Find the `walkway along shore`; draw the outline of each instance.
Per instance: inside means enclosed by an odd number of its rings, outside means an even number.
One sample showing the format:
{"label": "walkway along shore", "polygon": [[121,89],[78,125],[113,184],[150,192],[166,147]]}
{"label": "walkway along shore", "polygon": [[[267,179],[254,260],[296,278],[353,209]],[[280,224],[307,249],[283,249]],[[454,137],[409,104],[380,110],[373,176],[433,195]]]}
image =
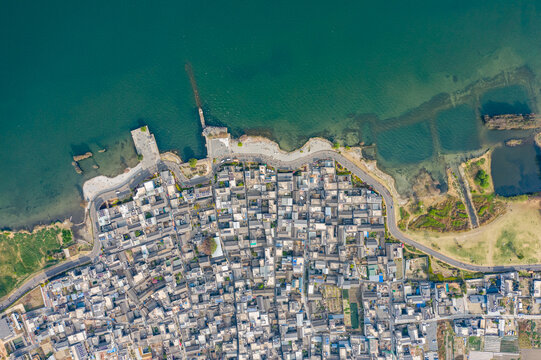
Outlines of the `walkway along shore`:
{"label": "walkway along shore", "polygon": [[[184,188],[211,181],[216,170],[222,161],[236,160],[263,163],[282,169],[295,170],[307,163],[325,159],[334,159],[383,196],[387,209],[387,229],[394,238],[452,266],[475,272],[491,273],[496,272],[528,270],[541,271],[541,264],[493,266],[484,266],[469,264],[453,259],[407,237],[398,229],[394,201],[393,197],[386,186],[334,149],[330,143],[323,139],[312,139],[301,148],[292,152],[283,152],[276,143],[264,138],[244,138],[246,144],[239,145],[239,140],[232,140],[225,131],[226,137],[207,137],[207,148],[210,158],[214,160],[212,170],[209,175],[188,180],[181,174],[178,164],[168,161],[162,161],[154,137],[146,127],[131,131],[138,154],[143,155],[143,160],[135,167],[128,172],[113,178],[99,176],[86,181],[83,187],[84,197],[87,202],[86,215],[91,217],[93,235],[96,234],[96,212],[104,202],[117,196],[122,192],[129,191],[160,169],[172,171]],[[36,274],[8,296],[0,301],[0,311],[8,307],[34,287],[47,280],[74,268],[91,263],[101,254],[101,247],[98,239],[94,237],[94,244],[91,253],[74,260],[61,263]],[[223,134],[222,127],[219,133]]]}

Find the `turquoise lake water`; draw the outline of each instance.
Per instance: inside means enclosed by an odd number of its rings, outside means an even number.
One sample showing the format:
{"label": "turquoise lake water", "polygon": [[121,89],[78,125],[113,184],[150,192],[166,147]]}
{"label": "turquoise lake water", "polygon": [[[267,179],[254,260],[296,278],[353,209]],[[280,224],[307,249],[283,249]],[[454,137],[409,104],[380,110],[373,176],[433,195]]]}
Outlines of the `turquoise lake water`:
{"label": "turquoise lake water", "polygon": [[[113,175],[134,164],[134,150],[128,139],[130,129],[148,123],[162,150],[177,150],[184,159],[205,156],[192,90],[183,65],[188,61],[192,64],[207,115],[212,123],[226,125],[235,133],[260,133],[277,140],[284,149],[293,149],[315,134],[353,145],[360,141],[375,143],[374,154],[384,169],[401,179],[421,165],[441,173],[443,155],[479,150],[515,134],[493,134],[483,129],[474,102],[439,111],[414,110],[439,94],[458,92],[478,80],[526,65],[537,77],[541,72],[541,1],[409,1],[363,2],[285,1],[261,2],[231,0],[226,2],[194,1],[165,2],[123,1],[68,2],[55,0],[46,2],[3,1],[0,5],[1,66],[0,105],[0,227],[19,227],[80,213],[80,187],[84,180],[100,173]],[[534,99],[541,87],[533,77],[529,87],[512,84],[478,99],[487,111],[507,106],[537,108]],[[81,163],[86,175],[75,174],[70,156],[89,149],[96,154],[95,158]],[[524,167],[525,177],[538,171],[530,161]],[[406,180],[397,182],[402,191],[408,190]],[[96,153],[105,146],[108,152]]]}

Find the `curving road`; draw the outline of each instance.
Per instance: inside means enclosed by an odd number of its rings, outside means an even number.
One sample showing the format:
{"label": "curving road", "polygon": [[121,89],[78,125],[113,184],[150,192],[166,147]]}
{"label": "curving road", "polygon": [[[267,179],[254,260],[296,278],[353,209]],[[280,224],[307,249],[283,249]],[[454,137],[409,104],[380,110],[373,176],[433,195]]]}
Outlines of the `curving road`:
{"label": "curving road", "polygon": [[[289,169],[294,170],[309,162],[327,159],[334,159],[343,165],[376,191],[384,198],[387,208],[387,224],[389,233],[398,240],[414,247],[434,257],[455,267],[471,271],[488,273],[497,272],[527,270],[541,271],[541,264],[525,265],[483,266],[468,264],[449,257],[409,238],[398,229],[393,197],[385,186],[345,157],[335,151],[327,150],[321,150],[291,161],[283,161],[267,155],[259,154],[231,153],[216,159],[211,175],[181,182],[184,187],[194,186],[211,180],[215,171],[220,165],[221,160],[228,158],[234,158],[245,161],[265,163],[277,168]],[[0,302],[0,312],[8,307],[30,290],[41,283],[71,269],[93,262],[100,254],[101,248],[99,240],[95,237],[93,248],[90,254],[71,261],[61,263],[37,274],[28,280],[11,294]],[[147,170],[141,170],[130,178],[113,188],[105,189],[94,197],[90,202],[89,208],[91,219],[96,219],[96,212],[106,199],[116,196],[118,192],[132,189],[152,174]],[[170,169],[179,179],[184,179],[177,164],[165,160],[158,167]],[[97,234],[96,223],[92,220],[93,232]]]}

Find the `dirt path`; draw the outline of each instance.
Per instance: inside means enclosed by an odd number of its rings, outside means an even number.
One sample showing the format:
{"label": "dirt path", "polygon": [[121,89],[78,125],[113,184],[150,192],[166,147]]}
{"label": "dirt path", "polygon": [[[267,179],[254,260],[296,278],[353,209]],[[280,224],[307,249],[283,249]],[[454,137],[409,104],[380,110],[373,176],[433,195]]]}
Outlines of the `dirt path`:
{"label": "dirt path", "polygon": [[466,208],[470,222],[473,228],[479,228],[479,221],[477,216],[477,212],[473,204],[470,189],[468,184],[465,180],[465,176],[463,168],[460,166],[458,166],[458,181],[461,187],[462,191],[463,199],[465,202]]}

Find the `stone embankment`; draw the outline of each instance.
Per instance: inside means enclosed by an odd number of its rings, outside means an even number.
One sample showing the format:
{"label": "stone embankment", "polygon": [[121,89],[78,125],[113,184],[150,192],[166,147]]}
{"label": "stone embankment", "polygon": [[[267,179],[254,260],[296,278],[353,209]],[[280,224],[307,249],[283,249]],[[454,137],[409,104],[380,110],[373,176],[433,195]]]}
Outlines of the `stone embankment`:
{"label": "stone embankment", "polygon": [[72,160],[72,165],[77,173],[80,174],[84,173],[83,172],[78,163],[79,162],[73,161]]}

